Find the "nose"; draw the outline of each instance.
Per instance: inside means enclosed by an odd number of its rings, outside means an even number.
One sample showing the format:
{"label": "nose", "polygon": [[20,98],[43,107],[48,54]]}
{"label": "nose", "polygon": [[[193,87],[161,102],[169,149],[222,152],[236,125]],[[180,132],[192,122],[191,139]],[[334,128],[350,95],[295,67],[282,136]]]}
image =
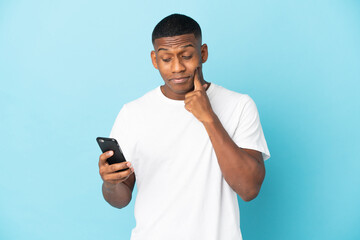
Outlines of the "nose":
{"label": "nose", "polygon": [[177,58],[175,58],[173,62],[172,60],[172,72],[175,73],[184,72],[186,68],[185,69],[185,65],[182,63],[181,59]]}

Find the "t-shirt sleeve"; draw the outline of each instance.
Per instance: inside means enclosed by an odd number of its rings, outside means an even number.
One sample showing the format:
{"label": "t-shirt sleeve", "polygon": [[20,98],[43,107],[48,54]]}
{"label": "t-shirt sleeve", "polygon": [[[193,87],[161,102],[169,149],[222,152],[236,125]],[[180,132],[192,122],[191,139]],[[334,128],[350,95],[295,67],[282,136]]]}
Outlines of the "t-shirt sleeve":
{"label": "t-shirt sleeve", "polygon": [[118,142],[121,149],[127,161],[131,161],[132,157],[131,152],[132,154],[132,147],[131,141],[132,143],[133,135],[129,130],[129,125],[130,127],[128,112],[126,104],[125,104],[120,111],[115,121],[109,136],[111,138],[115,138]]}
{"label": "t-shirt sleeve", "polygon": [[124,130],[124,126],[126,123],[126,105],[124,105],[121,109],[116,118],[109,136],[111,138],[116,138],[120,136],[118,135],[124,134],[125,128]]}
{"label": "t-shirt sleeve", "polygon": [[262,153],[264,161],[270,157],[270,155],[264,135],[260,121],[259,114],[255,102],[247,95],[245,95],[245,102],[239,109],[240,115],[237,127],[233,136],[234,141],[239,147],[244,148],[256,150]]}

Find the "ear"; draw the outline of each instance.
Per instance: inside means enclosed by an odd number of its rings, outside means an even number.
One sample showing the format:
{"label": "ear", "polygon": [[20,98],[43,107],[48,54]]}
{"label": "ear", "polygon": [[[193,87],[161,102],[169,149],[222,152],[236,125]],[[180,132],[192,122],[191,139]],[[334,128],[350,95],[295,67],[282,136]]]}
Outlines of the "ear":
{"label": "ear", "polygon": [[208,57],[208,49],[207,44],[203,44],[201,47],[201,62],[204,63],[207,61]]}
{"label": "ear", "polygon": [[153,66],[157,69],[158,69],[156,55],[155,51],[151,51],[151,58]]}

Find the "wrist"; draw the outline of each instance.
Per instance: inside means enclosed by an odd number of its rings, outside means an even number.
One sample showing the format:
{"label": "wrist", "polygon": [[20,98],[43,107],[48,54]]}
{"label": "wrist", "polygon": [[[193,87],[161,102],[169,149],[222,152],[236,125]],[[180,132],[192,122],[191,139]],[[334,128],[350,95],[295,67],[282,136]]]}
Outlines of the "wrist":
{"label": "wrist", "polygon": [[104,190],[109,191],[113,191],[116,187],[118,184],[116,183],[112,183],[104,181],[103,184],[103,186]]}
{"label": "wrist", "polygon": [[217,115],[213,112],[211,112],[208,117],[201,121],[204,125],[207,125],[216,123],[216,122],[220,120],[218,119]]}

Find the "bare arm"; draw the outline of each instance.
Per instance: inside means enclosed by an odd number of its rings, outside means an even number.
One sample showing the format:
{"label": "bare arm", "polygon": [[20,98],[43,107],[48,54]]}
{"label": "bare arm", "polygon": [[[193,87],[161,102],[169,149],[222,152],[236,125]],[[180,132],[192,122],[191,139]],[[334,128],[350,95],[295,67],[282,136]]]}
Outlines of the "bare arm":
{"label": "bare arm", "polygon": [[[134,187],[135,181],[135,175],[133,174],[134,170],[131,166],[131,162],[126,162],[109,165],[106,160],[113,155],[112,151],[108,151],[100,155],[99,160],[99,172],[103,180],[102,191],[104,198],[108,203],[114,207],[118,208],[122,208],[128,205],[131,200],[132,196],[132,192]],[[115,171],[128,168],[130,169],[120,172]]]}
{"label": "bare arm", "polygon": [[217,157],[219,165],[225,179],[235,192],[245,201],[249,201],[255,198],[258,194],[265,176],[265,169],[262,155],[260,152],[253,150],[240,148],[235,144],[226,131],[218,118],[215,114],[210,122],[203,122],[211,141]]}
{"label": "bare arm", "polygon": [[220,168],[225,179],[232,189],[245,201],[249,201],[255,198],[259,193],[265,174],[265,168],[261,153],[257,151],[238,147],[228,134],[220,121],[212,109],[208,98],[205,89],[207,85],[200,74],[199,69],[195,72],[194,83],[194,91],[187,93],[185,97],[185,108],[195,116],[204,126],[209,136],[216,154]]}

